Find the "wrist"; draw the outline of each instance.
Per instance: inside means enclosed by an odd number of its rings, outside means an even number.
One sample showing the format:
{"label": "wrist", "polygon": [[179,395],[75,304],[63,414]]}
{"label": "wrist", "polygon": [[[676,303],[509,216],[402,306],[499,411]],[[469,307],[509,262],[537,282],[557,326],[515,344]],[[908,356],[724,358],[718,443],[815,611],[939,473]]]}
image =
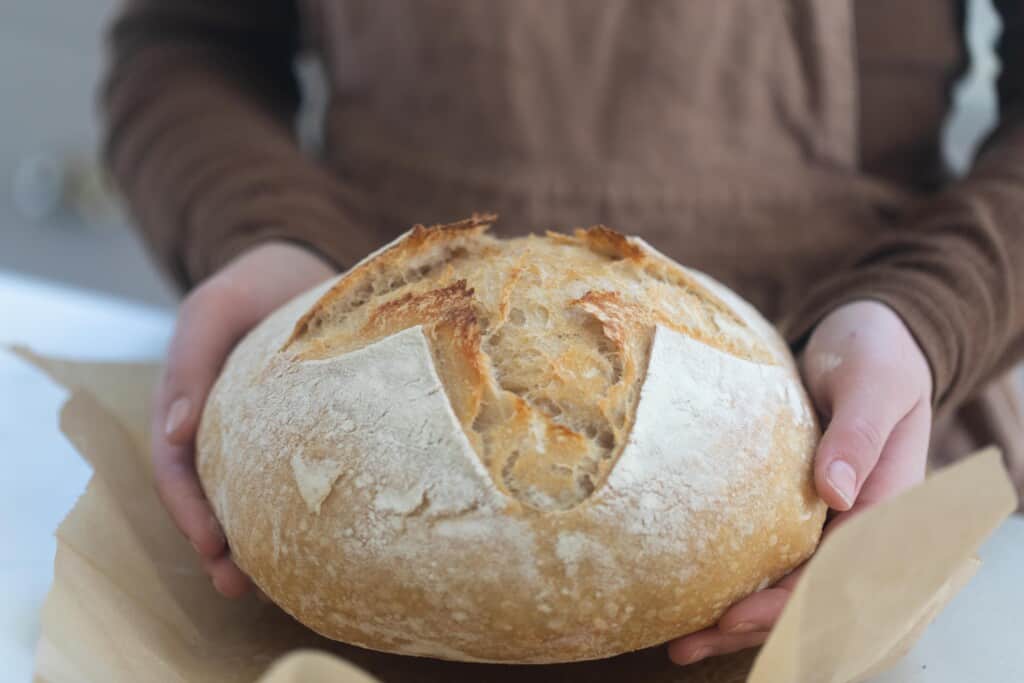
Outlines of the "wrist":
{"label": "wrist", "polygon": [[246,269],[268,268],[279,271],[278,265],[285,263],[300,268],[299,273],[308,274],[310,280],[318,281],[337,274],[338,268],[325,256],[314,247],[302,242],[283,239],[270,239],[247,246],[223,266],[222,271],[241,266]]}
{"label": "wrist", "polygon": [[[201,286],[223,274],[237,269],[239,263],[260,262],[282,258],[302,266],[304,272],[318,273],[321,279],[336,273],[341,269],[313,243],[297,238],[287,229],[271,226],[262,226],[251,230],[228,235],[221,239],[194,245],[188,255],[187,269],[194,286]],[[268,260],[266,254],[274,255]]]}
{"label": "wrist", "polygon": [[279,238],[273,238],[252,245],[239,254],[239,258],[257,250],[263,253],[276,254],[291,261],[293,256],[298,264],[300,262],[308,264],[308,270],[314,274],[321,274],[325,277],[330,277],[340,272],[341,268],[324,253],[312,244],[298,240]]}
{"label": "wrist", "polygon": [[205,290],[235,309],[234,314],[253,324],[295,296],[336,275],[336,269],[313,250],[302,245],[287,240],[269,240],[249,246],[230,260],[196,289],[196,293]]}
{"label": "wrist", "polygon": [[[910,378],[921,391],[921,400],[931,403],[933,397],[934,381],[931,366],[927,356],[907,323],[895,308],[883,301],[865,298],[851,301],[837,307],[824,317],[816,327],[809,340],[806,351],[813,353],[815,348],[827,347],[837,349],[866,346],[872,348],[871,355],[876,356],[879,363],[890,366],[902,376]],[[838,339],[837,334],[847,334],[846,339]],[[825,335],[816,334],[820,329]]]}

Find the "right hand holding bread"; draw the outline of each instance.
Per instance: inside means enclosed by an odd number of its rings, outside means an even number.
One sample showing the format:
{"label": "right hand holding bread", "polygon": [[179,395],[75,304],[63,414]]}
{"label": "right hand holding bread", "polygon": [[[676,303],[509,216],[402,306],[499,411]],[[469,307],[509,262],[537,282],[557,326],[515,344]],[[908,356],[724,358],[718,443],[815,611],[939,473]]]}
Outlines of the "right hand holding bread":
{"label": "right hand holding bread", "polygon": [[[825,528],[826,534],[853,515],[909,488],[924,479],[932,420],[932,379],[929,364],[911,333],[895,312],[880,302],[861,300],[836,308],[815,327],[802,356],[802,376],[819,413],[827,422],[827,428],[816,450],[814,467],[816,488],[822,498],[837,513]],[[746,597],[729,608],[716,625],[670,643],[669,652],[674,661],[683,664],[761,644],[766,639],[796,585],[801,569],[797,569],[777,584]]]}
{"label": "right hand holding bread", "polygon": [[229,352],[245,334],[271,312],[296,295],[336,273],[328,263],[303,247],[282,242],[269,242],[244,252],[191,292],[182,303],[169,350],[165,372],[157,388],[153,403],[151,442],[156,487],[162,501],[176,524],[200,555],[203,566],[218,591],[229,598],[246,593],[251,583],[233,562],[222,530],[203,492],[196,474],[194,444],[202,406]]}

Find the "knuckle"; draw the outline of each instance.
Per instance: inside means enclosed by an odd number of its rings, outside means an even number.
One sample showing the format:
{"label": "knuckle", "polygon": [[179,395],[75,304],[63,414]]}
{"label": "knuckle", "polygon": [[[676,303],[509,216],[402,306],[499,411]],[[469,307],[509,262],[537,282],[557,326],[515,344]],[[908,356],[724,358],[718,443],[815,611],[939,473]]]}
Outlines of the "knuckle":
{"label": "knuckle", "polygon": [[150,394],[149,399],[150,429],[150,442],[152,446],[152,458],[155,462],[159,455],[159,447],[162,439],[161,422],[165,417],[171,386],[171,380],[168,376],[168,367],[165,366]]}
{"label": "knuckle", "polygon": [[864,417],[856,416],[848,419],[843,425],[843,433],[854,450],[865,453],[875,454],[881,451],[885,441],[885,436],[880,428],[871,420]]}
{"label": "knuckle", "polygon": [[243,327],[238,315],[239,306],[237,299],[229,288],[222,287],[211,281],[198,287],[182,301],[168,354],[162,383],[165,387],[162,396],[167,397],[170,387],[190,383],[195,376],[204,374],[209,361],[208,355],[226,344],[225,340],[235,338]]}
{"label": "knuckle", "polygon": [[873,352],[856,355],[845,364],[836,380],[846,389],[852,389],[864,386],[869,383],[877,387],[885,387],[889,391],[902,386],[904,370],[896,360],[884,354]]}
{"label": "knuckle", "polygon": [[179,351],[175,350],[178,345],[172,345],[172,349],[168,354],[161,381],[159,396],[160,403],[156,404],[159,408],[161,417],[165,414],[170,404],[180,392],[182,385],[187,385],[188,383],[185,377],[189,366],[188,358]]}
{"label": "knuckle", "polygon": [[253,306],[247,291],[229,278],[215,276],[193,290],[182,302],[175,332],[177,336],[184,335],[196,325],[205,325],[223,334],[233,334],[250,325],[249,318]]}
{"label": "knuckle", "polygon": [[903,399],[915,397],[921,385],[921,375],[918,365],[910,360],[903,352],[890,349],[877,349],[861,356],[849,369],[850,374],[849,381],[869,381],[877,387],[884,390],[886,394]]}
{"label": "knuckle", "polygon": [[185,459],[177,457],[172,453],[164,452],[154,456],[153,480],[159,490],[164,491],[178,490],[181,484],[197,477],[191,459]]}
{"label": "knuckle", "polygon": [[173,488],[174,480],[173,466],[166,456],[161,456],[155,455],[153,461],[153,484],[155,488],[162,497],[166,494]]}
{"label": "knuckle", "polygon": [[222,285],[216,277],[199,285],[182,301],[182,314],[201,315],[217,311],[227,305],[233,294],[231,289]]}
{"label": "knuckle", "polygon": [[158,498],[165,509],[170,512],[173,519],[177,522],[176,507],[176,499],[174,495],[174,488],[173,484],[166,474],[155,471],[153,479],[153,486]]}

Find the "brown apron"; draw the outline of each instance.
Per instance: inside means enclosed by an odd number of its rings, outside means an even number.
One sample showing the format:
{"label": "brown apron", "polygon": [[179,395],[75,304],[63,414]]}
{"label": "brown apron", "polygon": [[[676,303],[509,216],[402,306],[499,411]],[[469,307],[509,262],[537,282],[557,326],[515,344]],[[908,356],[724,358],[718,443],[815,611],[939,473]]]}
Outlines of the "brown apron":
{"label": "brown apron", "polygon": [[[681,262],[707,272],[741,293],[774,321],[781,321],[810,287],[868,239],[896,227],[918,198],[892,184],[860,173],[858,165],[858,84],[851,3],[838,0],[691,2],[593,0],[308,0],[302,7],[311,42],[324,60],[332,93],[325,132],[328,157],[383,240],[413,223],[448,221],[483,209],[500,213],[499,232],[514,233],[601,223],[642,237]],[[1003,381],[961,412],[975,416],[967,422],[948,420],[934,442],[943,459],[997,438],[1011,456],[1021,458],[1020,413],[1006,399],[1010,384]]]}

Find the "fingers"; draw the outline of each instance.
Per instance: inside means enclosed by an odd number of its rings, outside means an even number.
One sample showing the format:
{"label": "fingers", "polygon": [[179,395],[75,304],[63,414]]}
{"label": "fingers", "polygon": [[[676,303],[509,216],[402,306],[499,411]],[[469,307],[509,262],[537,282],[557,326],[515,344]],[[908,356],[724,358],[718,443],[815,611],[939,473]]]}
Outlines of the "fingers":
{"label": "fingers", "polygon": [[154,478],[158,495],[177,527],[202,557],[213,558],[223,553],[226,547],[224,534],[202,490],[195,470],[192,445],[182,446],[170,444],[157,435],[153,441]]}
{"label": "fingers", "polygon": [[864,483],[854,509],[859,510],[892,497],[924,480],[931,429],[931,409],[928,403],[922,402],[917,405],[894,429],[887,442],[878,463]]}
{"label": "fingers", "polygon": [[[792,572],[772,587],[752,594],[734,605],[724,613],[716,627],[706,629],[679,639],[669,645],[669,657],[678,664],[690,664],[710,656],[720,655],[759,645],[764,642],[781,614],[802,572],[802,567]],[[840,515],[827,526],[826,533],[831,532],[852,513],[889,498],[923,480],[931,423],[930,405],[921,401],[901,420],[891,430],[872,469],[864,481],[854,510]]]}
{"label": "fingers", "polygon": [[333,275],[333,270],[328,264],[306,249],[291,244],[269,243],[245,253],[199,287],[183,302],[168,354],[166,372],[156,406],[157,418],[153,427],[172,443],[185,445],[194,439],[205,399],[230,351],[243,335],[265,316],[293,296]]}
{"label": "fingers", "polygon": [[155,429],[169,442],[175,444],[189,443],[194,439],[204,402],[230,350],[250,326],[249,317],[239,310],[240,304],[230,290],[214,285],[206,285],[198,289],[183,303],[169,349],[166,368],[156,407]]}
{"label": "fingers", "polygon": [[879,460],[896,426],[920,404],[930,404],[931,376],[927,361],[899,316],[884,304],[859,300],[836,309],[819,324],[809,340],[802,359],[804,379],[817,408],[829,421],[815,457],[815,482],[820,496],[835,510],[850,510]]}
{"label": "fingers", "polygon": [[789,599],[801,572],[802,566],[786,576],[772,587],[752,594],[732,606],[722,617],[716,626],[683,637],[669,644],[669,657],[678,664],[690,664],[710,656],[726,654],[762,644],[780,615],[784,606]]}
{"label": "fingers", "polygon": [[203,404],[226,355],[242,331],[237,316],[226,310],[231,302],[211,288],[201,288],[183,304],[169,350],[167,368],[156,395],[152,421],[152,452],[157,492],[176,525],[203,557],[213,559],[225,551],[224,535],[201,488],[194,464],[194,442]]}
{"label": "fingers", "polygon": [[[817,408],[829,421],[815,456],[815,482],[819,493],[832,509],[843,511],[826,526],[827,534],[862,509],[899,493],[923,479],[931,424],[931,377],[927,362],[903,324],[891,309],[873,302],[859,302],[839,308],[818,326],[808,343],[802,362],[803,376]],[[708,656],[727,653],[764,642],[790,597],[800,574],[798,569],[770,588],[748,596],[725,612],[716,626],[681,638],[669,645],[669,656],[678,663],[691,663]]]}
{"label": "fingers", "polygon": [[769,588],[755,593],[729,609],[719,622],[718,627],[719,632],[733,634],[769,631],[774,624],[791,594],[790,589],[778,588]]}
{"label": "fingers", "polygon": [[166,369],[156,395],[152,421],[152,449],[155,483],[159,497],[179,529],[203,558],[214,559],[225,552],[225,536],[201,487],[195,468],[194,441],[205,400],[231,348],[247,328],[248,322],[238,309],[240,303],[230,290],[214,285],[201,286],[183,303],[169,349]]}
{"label": "fingers", "polygon": [[249,592],[253,587],[251,581],[236,565],[229,554],[225,553],[218,557],[213,559],[202,558],[203,569],[211,578],[214,587],[219,593],[228,598],[238,598]]}
{"label": "fingers", "polygon": [[204,569],[210,577],[216,590],[227,597],[238,597],[249,591],[250,581],[235,565],[227,551],[225,536],[202,489],[195,466],[194,441],[203,405],[229,351],[250,324],[231,307],[234,300],[213,286],[197,290],[183,305],[169,351],[167,368],[157,393],[152,427],[154,478],[159,497],[176,525],[200,556]]}
{"label": "fingers", "polygon": [[802,571],[802,565],[771,587],[754,593],[730,607],[721,617],[717,626],[719,632],[730,633],[767,632],[774,626],[791,594]]}
{"label": "fingers", "polygon": [[815,482],[819,494],[832,509],[849,510],[857,499],[862,487],[877,463],[894,428],[918,402],[919,394],[911,383],[905,381],[900,371],[885,364],[863,362],[853,359],[842,368],[833,372],[824,380],[820,396],[831,417],[817,450],[815,461]]}
{"label": "fingers", "polygon": [[175,523],[199,554],[218,591],[229,597],[241,595],[251,587],[249,581],[231,560],[224,534],[202,489],[195,466],[195,440],[206,399],[230,351],[243,335],[274,309],[298,293],[332,275],[333,269],[311,251],[291,244],[268,243],[245,252],[195,290],[182,304],[168,353],[166,370],[154,397],[151,427],[151,442],[155,482],[159,497]]}
{"label": "fingers", "polygon": [[668,656],[674,663],[682,665],[691,664],[711,656],[725,654],[760,645],[766,640],[768,633],[763,632],[736,634],[729,634],[723,633],[716,628],[708,628],[672,642],[668,646]]}

